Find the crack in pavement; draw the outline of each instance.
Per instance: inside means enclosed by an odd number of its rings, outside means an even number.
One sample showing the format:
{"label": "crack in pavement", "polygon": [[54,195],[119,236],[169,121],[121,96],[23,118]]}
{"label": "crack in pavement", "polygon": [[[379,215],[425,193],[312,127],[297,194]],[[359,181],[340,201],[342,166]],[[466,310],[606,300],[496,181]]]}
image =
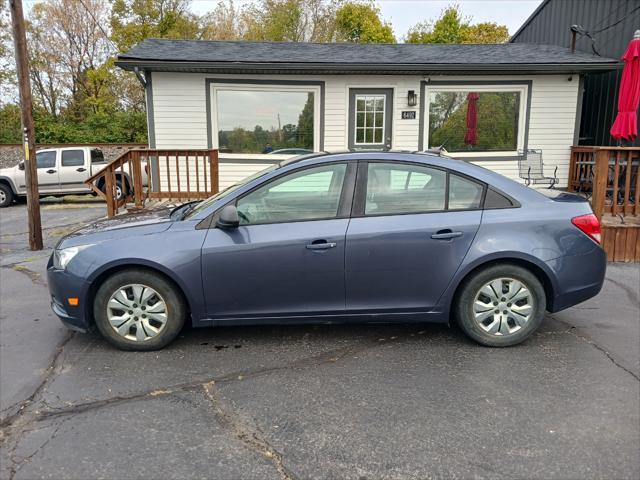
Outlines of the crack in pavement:
{"label": "crack in pavement", "polygon": [[203,377],[187,382],[159,387],[153,389],[127,395],[122,395],[104,399],[75,404],[64,408],[40,411],[35,417],[35,422],[55,417],[71,415],[136,400],[155,398],[170,395],[176,392],[199,390],[203,384],[213,381],[218,384],[224,384],[256,378],[279,371],[303,369],[328,363],[334,363],[348,355],[355,353],[379,344],[379,342],[359,346],[353,345],[329,351],[319,355],[299,359],[287,364],[230,373],[217,378]]}
{"label": "crack in pavement", "polygon": [[[215,379],[207,378],[133,394],[78,404],[66,408],[54,410],[32,410],[32,406],[39,400],[44,404],[41,394],[60,368],[58,361],[65,346],[74,337],[74,332],[70,332],[68,336],[60,343],[43,380],[33,393],[23,402],[17,412],[0,422],[0,446],[11,444],[9,449],[12,465],[10,471],[10,480],[14,477],[20,467],[29,461],[52,440],[62,424],[76,414],[134,400],[144,400],[171,395],[179,391],[200,391],[203,387],[207,396],[213,403],[215,396],[208,385],[223,384],[255,378],[280,371],[302,369],[335,362],[349,355],[380,345],[379,341],[372,341],[336,349],[317,355],[296,360],[287,364],[230,373]],[[238,438],[246,445],[270,459],[284,480],[295,480],[295,476],[284,467],[281,456],[255,429],[252,431],[235,428],[239,425],[227,411],[218,406],[219,410],[218,419],[223,425],[234,426],[233,430]],[[62,418],[51,437],[30,455],[20,460],[15,460],[15,453],[25,434],[35,430],[34,424],[54,418]]]}
{"label": "crack in pavement", "polygon": [[[58,361],[66,345],[74,336],[75,332],[69,331],[64,339],[58,345],[50,363],[42,380],[30,396],[21,402],[18,411],[12,415],[10,415],[0,421],[0,446],[7,439],[11,437],[11,431],[14,430],[22,424],[26,427],[33,419],[36,414],[31,414],[29,406],[38,400],[45,388],[51,381],[59,367]],[[20,421],[25,418],[25,422]]]}
{"label": "crack in pavement", "polygon": [[640,376],[626,367],[620,364],[614,356],[603,347],[598,344],[592,339],[584,335],[578,333],[578,328],[565,321],[558,318],[550,314],[546,314],[552,319],[568,327],[568,329],[562,333],[567,333],[577,338],[590,345],[603,354],[617,367],[629,374],[637,380],[640,381]]}
{"label": "crack in pavement", "polygon": [[605,277],[605,280],[612,283],[621,289],[626,293],[632,304],[636,304],[640,303],[640,299],[638,298],[637,294],[630,286],[616,280],[609,278]]}
{"label": "crack in pavement", "polygon": [[40,286],[47,287],[47,283],[43,279],[41,274],[37,272],[22,264],[27,262],[16,262],[14,263],[5,265],[1,265],[0,268],[10,269],[14,271],[19,272],[26,275],[33,283]]}
{"label": "crack in pavement", "polygon": [[259,428],[250,426],[243,422],[241,418],[224,405],[216,391],[215,386],[215,382],[211,381],[202,385],[206,396],[209,400],[215,412],[215,416],[219,424],[224,428],[228,430],[249,449],[261,455],[269,460],[273,465],[283,480],[295,480],[296,476],[284,465],[283,455],[272,446],[265,437],[263,433]]}
{"label": "crack in pavement", "polygon": [[[9,473],[9,480],[13,480],[20,469],[21,468],[28,463],[50,443],[54,439],[55,439],[62,425],[71,418],[63,418],[55,427],[51,435],[30,454],[24,457],[17,459],[16,451],[19,445],[20,441],[15,442],[11,449],[9,459],[12,464]],[[24,432],[29,432],[34,430],[28,430]]]}

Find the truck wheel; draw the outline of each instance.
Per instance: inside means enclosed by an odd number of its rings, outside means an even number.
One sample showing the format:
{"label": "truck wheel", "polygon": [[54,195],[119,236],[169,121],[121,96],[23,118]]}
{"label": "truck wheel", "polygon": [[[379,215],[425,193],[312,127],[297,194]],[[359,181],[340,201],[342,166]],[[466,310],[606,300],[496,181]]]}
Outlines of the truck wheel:
{"label": "truck wheel", "polygon": [[[122,182],[120,180],[116,180],[116,189],[115,187],[116,193],[116,199],[118,199],[122,198],[124,191],[122,186]],[[101,192],[106,192],[106,186],[104,183],[100,188]]]}
{"label": "truck wheel", "polygon": [[4,184],[0,184],[0,209],[9,206],[13,201],[14,195],[11,189],[8,185]]}

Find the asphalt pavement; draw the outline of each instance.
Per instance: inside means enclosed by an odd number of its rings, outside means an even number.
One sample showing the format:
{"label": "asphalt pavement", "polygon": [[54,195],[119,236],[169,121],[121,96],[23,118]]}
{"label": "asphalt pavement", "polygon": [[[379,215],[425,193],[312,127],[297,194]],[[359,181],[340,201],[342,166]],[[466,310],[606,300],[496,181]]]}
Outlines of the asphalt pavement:
{"label": "asphalt pavement", "polygon": [[456,478],[640,478],[640,265],[610,264],[602,293],[594,299],[560,313],[548,315],[540,331],[521,346],[494,350],[473,344],[457,330],[438,325],[332,325],[185,329],[176,341],[162,351],[141,353],[116,351],[95,333],[71,334],[50,312],[44,274],[49,253],[61,235],[104,213],[104,205],[52,203],[42,207],[46,251],[36,253],[26,250],[26,213],[23,204],[0,212],[0,478],[19,479],[175,478],[266,479],[351,478],[355,479]]}

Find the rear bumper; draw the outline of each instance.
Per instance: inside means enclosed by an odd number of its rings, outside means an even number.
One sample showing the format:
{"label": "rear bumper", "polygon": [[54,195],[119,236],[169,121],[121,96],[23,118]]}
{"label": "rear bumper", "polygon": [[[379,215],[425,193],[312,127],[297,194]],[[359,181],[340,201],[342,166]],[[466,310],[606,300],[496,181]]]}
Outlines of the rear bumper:
{"label": "rear bumper", "polygon": [[[47,281],[51,298],[51,308],[58,318],[69,328],[73,330],[85,332],[89,329],[90,324],[87,312],[88,305],[86,304],[87,300],[88,286],[84,279],[71,274],[65,271],[53,268],[52,259],[50,259],[47,268]],[[76,297],[80,300],[78,306],[71,306],[68,302],[68,297]]]}
{"label": "rear bumper", "polygon": [[551,302],[549,311],[553,313],[570,307],[596,296],[600,291],[604,282],[606,270],[606,255],[603,249],[595,246],[591,251],[585,254],[562,257],[546,262],[550,269],[555,273],[556,279],[554,290],[555,295]]}

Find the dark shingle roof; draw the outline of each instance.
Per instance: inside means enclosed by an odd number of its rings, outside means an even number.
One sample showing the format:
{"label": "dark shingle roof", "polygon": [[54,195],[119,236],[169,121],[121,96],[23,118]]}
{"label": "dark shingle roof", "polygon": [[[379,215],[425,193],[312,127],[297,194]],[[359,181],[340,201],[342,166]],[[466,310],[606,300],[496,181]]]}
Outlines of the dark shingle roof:
{"label": "dark shingle roof", "polygon": [[568,49],[558,46],[515,43],[474,45],[466,44],[380,44],[261,42],[171,40],[164,39],[148,39],[133,47],[129,52],[119,55],[117,65],[130,70],[137,66],[142,69],[161,70],[214,71],[282,70],[356,72],[388,70],[403,71],[430,71],[434,70],[453,71],[513,71],[562,71],[600,70],[616,68],[619,63],[616,59],[604,58],[581,52],[571,53]]}

